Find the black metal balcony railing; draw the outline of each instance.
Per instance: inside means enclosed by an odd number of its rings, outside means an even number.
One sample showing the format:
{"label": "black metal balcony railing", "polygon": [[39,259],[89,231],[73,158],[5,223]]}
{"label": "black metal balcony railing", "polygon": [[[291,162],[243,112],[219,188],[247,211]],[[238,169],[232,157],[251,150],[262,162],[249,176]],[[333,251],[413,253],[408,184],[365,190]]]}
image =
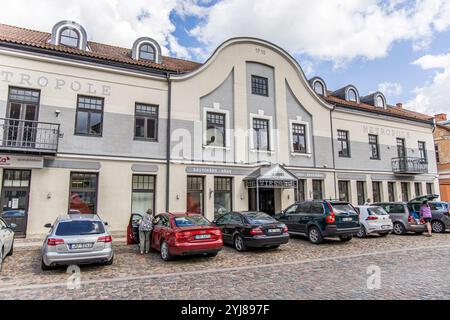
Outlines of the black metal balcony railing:
{"label": "black metal balcony railing", "polygon": [[413,174],[428,173],[428,165],[426,160],[421,158],[415,157],[399,157],[392,159],[392,169],[394,173],[408,173]]}
{"label": "black metal balcony railing", "polygon": [[0,151],[16,151],[36,153],[57,153],[58,145],[60,126],[59,124],[24,120],[4,118],[0,118]]}

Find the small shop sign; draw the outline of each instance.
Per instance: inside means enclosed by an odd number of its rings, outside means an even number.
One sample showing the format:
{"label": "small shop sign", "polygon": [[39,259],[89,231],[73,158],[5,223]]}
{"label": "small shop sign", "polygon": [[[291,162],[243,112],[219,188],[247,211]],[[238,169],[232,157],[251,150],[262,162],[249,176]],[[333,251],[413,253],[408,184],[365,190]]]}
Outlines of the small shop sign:
{"label": "small shop sign", "polygon": [[43,157],[35,156],[23,155],[25,156],[17,155],[0,155],[0,168],[14,168],[35,169],[43,168]]}

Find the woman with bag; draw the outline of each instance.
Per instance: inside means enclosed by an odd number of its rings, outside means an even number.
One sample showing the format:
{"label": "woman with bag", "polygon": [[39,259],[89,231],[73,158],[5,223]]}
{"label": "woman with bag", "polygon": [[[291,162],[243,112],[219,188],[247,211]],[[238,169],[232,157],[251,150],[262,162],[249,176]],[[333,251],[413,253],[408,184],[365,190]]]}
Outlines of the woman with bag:
{"label": "woman with bag", "polygon": [[140,254],[148,253],[150,249],[151,234],[153,227],[153,211],[149,208],[145,214],[144,214],[142,219],[139,225],[139,234],[140,250]]}

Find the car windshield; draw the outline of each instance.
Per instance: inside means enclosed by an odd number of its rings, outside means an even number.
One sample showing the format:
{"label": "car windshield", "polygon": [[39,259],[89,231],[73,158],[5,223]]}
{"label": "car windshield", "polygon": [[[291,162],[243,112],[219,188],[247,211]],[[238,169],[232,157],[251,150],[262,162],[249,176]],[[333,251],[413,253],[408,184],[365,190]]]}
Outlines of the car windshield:
{"label": "car windshield", "polygon": [[84,220],[82,221],[71,221],[63,222],[59,223],[57,229],[55,233],[56,236],[65,236],[86,235],[90,235],[101,234],[106,233],[103,224],[99,221],[90,221]]}
{"label": "car windshield", "polygon": [[253,212],[255,213],[248,213],[244,214],[244,215],[251,224],[259,224],[272,223],[277,221],[266,213],[257,212]]}
{"label": "car windshield", "polygon": [[334,211],[336,214],[345,213],[357,214],[357,213],[351,205],[347,203],[331,203],[332,206]]}
{"label": "car windshield", "polygon": [[383,208],[379,207],[372,207],[367,209],[369,215],[387,215],[387,213]]}
{"label": "car windshield", "polygon": [[177,217],[174,219],[176,227],[181,227],[200,226],[205,226],[210,225],[210,223],[207,219],[202,216],[198,215],[194,216],[187,216]]}

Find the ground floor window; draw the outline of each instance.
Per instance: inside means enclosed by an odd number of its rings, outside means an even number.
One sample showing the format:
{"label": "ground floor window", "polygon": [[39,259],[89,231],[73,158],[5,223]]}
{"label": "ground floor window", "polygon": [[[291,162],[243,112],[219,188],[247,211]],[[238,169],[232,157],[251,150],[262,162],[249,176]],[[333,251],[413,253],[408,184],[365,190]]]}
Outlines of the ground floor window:
{"label": "ground floor window", "polygon": [[434,192],[433,187],[433,183],[428,183],[426,184],[427,194],[433,194]]}
{"label": "ground floor window", "polygon": [[358,205],[363,205],[365,202],[366,201],[365,196],[365,182],[363,181],[357,181],[357,201]]}
{"label": "ground floor window", "polygon": [[149,175],[139,175],[137,174],[132,176],[132,213],[135,213],[143,215],[145,213],[150,209],[155,213],[155,176]]}
{"label": "ground floor window", "polygon": [[187,212],[193,213],[204,214],[204,178],[200,176],[187,176]]}
{"label": "ground floor window", "polygon": [[295,195],[295,201],[301,202],[305,201],[306,197],[306,180],[302,179],[299,179],[298,182],[298,187],[297,191]]}
{"label": "ground floor window", "polygon": [[313,200],[323,200],[323,180],[314,180],[312,181],[313,185]]}
{"label": "ground floor window", "polygon": [[214,215],[215,219],[224,214],[232,210],[232,178],[226,177],[214,177]]}
{"label": "ground floor window", "polygon": [[414,184],[415,188],[415,193],[416,197],[418,197],[422,195],[422,183],[418,182],[417,182]]}
{"label": "ground floor window", "polygon": [[339,200],[348,202],[349,200],[349,192],[348,181],[338,181],[339,195]]}
{"label": "ground floor window", "polygon": [[382,201],[381,192],[381,182],[374,181],[373,183],[372,181],[373,198],[373,202],[380,202]]}
{"label": "ground floor window", "polygon": [[409,201],[409,195],[408,197],[409,192],[408,183],[406,182],[401,182],[401,189],[402,201],[406,202]]}
{"label": "ground floor window", "polygon": [[395,202],[395,182],[388,182],[388,197],[389,202]]}
{"label": "ground floor window", "polygon": [[78,211],[85,214],[97,214],[97,197],[98,175],[97,173],[88,173],[72,172],[70,182],[70,193],[69,210],[73,210]]}

